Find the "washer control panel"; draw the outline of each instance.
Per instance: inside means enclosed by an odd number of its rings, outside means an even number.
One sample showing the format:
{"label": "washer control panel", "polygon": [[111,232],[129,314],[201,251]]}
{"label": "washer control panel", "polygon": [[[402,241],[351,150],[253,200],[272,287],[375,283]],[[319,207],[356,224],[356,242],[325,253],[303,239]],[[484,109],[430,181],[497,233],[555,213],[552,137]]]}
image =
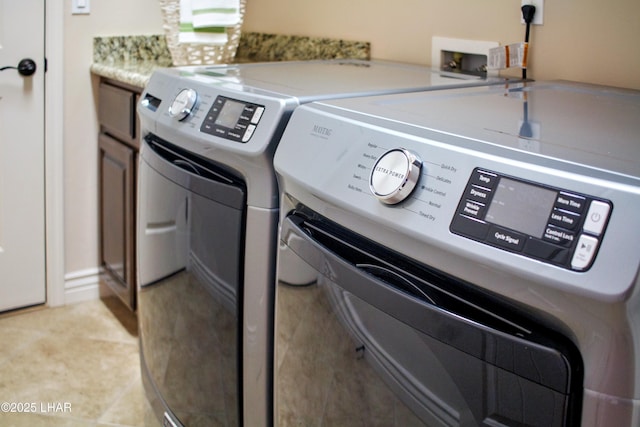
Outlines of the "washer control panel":
{"label": "washer control panel", "polygon": [[245,143],[249,141],[253,134],[265,110],[264,106],[237,100],[222,96],[217,96],[202,123],[199,131],[234,141]]}
{"label": "washer control panel", "polygon": [[450,226],[451,232],[496,247],[576,271],[586,271],[591,267],[596,255],[612,209],[612,202],[502,175],[492,171],[476,168],[469,179]]}

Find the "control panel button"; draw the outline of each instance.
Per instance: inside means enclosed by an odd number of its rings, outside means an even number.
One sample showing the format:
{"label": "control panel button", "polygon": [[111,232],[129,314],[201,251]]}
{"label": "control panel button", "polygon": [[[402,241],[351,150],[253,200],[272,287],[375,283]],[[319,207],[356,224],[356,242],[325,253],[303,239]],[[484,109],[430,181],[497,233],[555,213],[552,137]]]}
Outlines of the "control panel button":
{"label": "control panel button", "polygon": [[254,124],[248,126],[242,138],[242,142],[248,142],[251,137],[253,134],[256,128],[256,125],[252,125]]}
{"label": "control panel button", "polygon": [[608,218],[610,210],[610,205],[607,203],[599,201],[592,201],[587,214],[585,218],[585,222],[583,227],[584,231],[597,235],[601,234]]}
{"label": "control panel button", "polygon": [[584,197],[564,192],[560,192],[557,197],[555,205],[556,208],[562,209],[577,213],[582,213],[585,209],[586,200]]}
{"label": "control panel button", "polygon": [[251,123],[253,124],[257,124],[261,118],[265,110],[265,108],[261,106],[258,106],[255,110],[255,111],[251,119]]}
{"label": "control panel button", "polygon": [[574,231],[580,220],[581,216],[575,213],[555,208],[552,212],[549,219],[549,224],[569,229]]}
{"label": "control panel button", "polygon": [[483,219],[486,209],[486,205],[481,203],[475,202],[477,201],[467,199],[462,209],[461,213],[467,216],[477,219]]}
{"label": "control panel button", "polygon": [[599,243],[598,239],[592,236],[582,234],[579,238],[571,263],[572,269],[580,271],[587,269],[591,263],[595,256],[597,248]]}
{"label": "control panel button", "polygon": [[407,150],[402,148],[387,151],[379,157],[372,169],[369,180],[371,192],[382,202],[386,204],[396,204],[406,199],[411,193],[415,187],[419,178],[422,165],[422,161],[414,154]]}
{"label": "control panel button", "polygon": [[487,241],[498,246],[514,251],[520,251],[523,249],[525,242],[525,235],[497,226],[491,226],[488,234]]}
{"label": "control panel button", "polygon": [[484,187],[488,189],[494,189],[497,183],[499,178],[497,174],[481,170],[475,170],[471,178],[471,183],[475,185]]}
{"label": "control panel button", "polygon": [[472,200],[483,203],[487,203],[490,198],[491,190],[481,187],[473,185],[468,189],[467,197]]}
{"label": "control panel button", "polygon": [[544,240],[564,246],[570,246],[575,240],[576,236],[574,232],[561,228],[550,225],[545,228],[543,236]]}

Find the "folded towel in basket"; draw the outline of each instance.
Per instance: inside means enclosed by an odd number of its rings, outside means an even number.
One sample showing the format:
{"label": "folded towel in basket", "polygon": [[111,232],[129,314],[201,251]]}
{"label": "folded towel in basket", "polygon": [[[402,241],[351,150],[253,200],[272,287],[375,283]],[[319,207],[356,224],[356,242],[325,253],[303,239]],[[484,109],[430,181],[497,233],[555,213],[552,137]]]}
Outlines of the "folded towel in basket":
{"label": "folded towel in basket", "polygon": [[216,26],[229,27],[238,24],[240,20],[240,4],[239,0],[191,0],[191,8],[193,16],[193,25],[195,29]]}
{"label": "folded towel in basket", "polygon": [[[236,25],[239,21],[239,4],[238,0],[180,0],[180,16],[179,39],[179,43],[194,43],[218,45],[223,45],[227,43],[228,39],[226,27]],[[232,3],[237,5],[234,10]]]}

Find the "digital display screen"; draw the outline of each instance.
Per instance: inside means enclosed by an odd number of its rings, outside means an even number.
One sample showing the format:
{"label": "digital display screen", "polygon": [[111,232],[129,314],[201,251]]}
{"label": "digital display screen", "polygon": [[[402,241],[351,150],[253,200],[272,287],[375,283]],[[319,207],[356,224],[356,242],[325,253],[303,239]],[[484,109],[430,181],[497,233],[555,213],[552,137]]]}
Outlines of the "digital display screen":
{"label": "digital display screen", "polygon": [[215,121],[215,124],[221,126],[228,128],[234,128],[241,116],[245,108],[245,104],[235,101],[230,100],[226,100],[218,116]]}
{"label": "digital display screen", "polygon": [[544,188],[505,178],[501,178],[485,218],[488,222],[530,235],[534,237],[541,238],[547,226],[550,214],[557,198],[557,192]]}

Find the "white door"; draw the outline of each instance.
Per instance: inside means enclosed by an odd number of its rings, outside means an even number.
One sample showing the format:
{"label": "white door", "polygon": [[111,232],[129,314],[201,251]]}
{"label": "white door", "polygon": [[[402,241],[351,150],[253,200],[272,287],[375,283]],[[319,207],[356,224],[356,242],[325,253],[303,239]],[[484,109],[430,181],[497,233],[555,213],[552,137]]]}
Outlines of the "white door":
{"label": "white door", "polygon": [[45,302],[45,267],[44,118],[44,80],[45,2],[41,0],[0,0],[0,68],[17,65],[22,59],[29,58],[34,60],[37,68],[33,75],[26,77],[13,68],[0,71],[0,311],[38,304]]}

